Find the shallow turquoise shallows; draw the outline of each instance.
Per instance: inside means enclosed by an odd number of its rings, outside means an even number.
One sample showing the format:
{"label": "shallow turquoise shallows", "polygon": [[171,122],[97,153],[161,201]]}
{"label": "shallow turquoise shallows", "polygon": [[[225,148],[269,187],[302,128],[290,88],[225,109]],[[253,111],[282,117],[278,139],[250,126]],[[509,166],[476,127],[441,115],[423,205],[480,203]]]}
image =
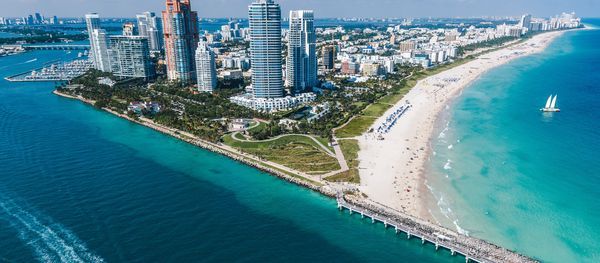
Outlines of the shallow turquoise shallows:
{"label": "shallow turquoise shallows", "polygon": [[[558,39],[543,53],[520,59],[489,72],[465,91],[453,104],[440,123],[439,135],[434,142],[434,155],[431,160],[427,182],[434,196],[432,210],[436,218],[448,226],[498,243],[547,262],[600,262],[600,29],[567,33]],[[558,94],[557,106],[563,111],[559,113],[542,113],[538,110],[543,107],[551,94]],[[600,20],[587,20],[593,26],[600,26]]]}
{"label": "shallow turquoise shallows", "polygon": [[3,77],[38,67],[48,61],[75,57],[63,51],[41,51],[0,58],[0,182],[0,262],[24,262],[41,261],[60,262],[93,261],[120,262],[307,262],[464,262],[464,257],[451,257],[449,251],[435,251],[433,245],[422,246],[419,239],[407,241],[405,235],[396,235],[392,229],[384,230],[384,226],[337,211],[334,201],[220,156],[197,148],[80,103],[52,95],[53,84],[31,83],[7,83]]}

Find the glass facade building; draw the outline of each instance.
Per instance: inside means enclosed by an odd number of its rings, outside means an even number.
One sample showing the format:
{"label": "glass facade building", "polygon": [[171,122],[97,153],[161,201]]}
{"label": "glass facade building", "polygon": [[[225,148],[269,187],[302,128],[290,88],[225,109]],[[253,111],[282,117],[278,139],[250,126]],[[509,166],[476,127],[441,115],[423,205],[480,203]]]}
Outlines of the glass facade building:
{"label": "glass facade building", "polygon": [[163,48],[163,38],[162,21],[152,12],[145,12],[136,16],[139,34],[141,36],[147,37],[149,41],[149,45],[152,52],[160,52]]}
{"label": "glass facade building", "polygon": [[148,40],[146,37],[140,36],[122,36],[109,36],[109,55],[111,62],[111,70],[116,76],[149,79],[155,76],[155,71],[150,59],[150,52]]}
{"label": "glass facade building", "polygon": [[249,5],[250,43],[252,74],[252,87],[254,98],[278,98],[283,97],[282,48],[281,33],[281,10],[279,5],[272,0],[258,0]]}
{"label": "glass facade building", "polygon": [[299,10],[297,11],[290,11],[289,23],[288,46],[288,54],[286,66],[286,86],[290,88],[295,93],[299,93],[304,91],[317,85],[317,75],[318,69],[316,53],[316,34],[314,26],[314,12],[306,10]]}

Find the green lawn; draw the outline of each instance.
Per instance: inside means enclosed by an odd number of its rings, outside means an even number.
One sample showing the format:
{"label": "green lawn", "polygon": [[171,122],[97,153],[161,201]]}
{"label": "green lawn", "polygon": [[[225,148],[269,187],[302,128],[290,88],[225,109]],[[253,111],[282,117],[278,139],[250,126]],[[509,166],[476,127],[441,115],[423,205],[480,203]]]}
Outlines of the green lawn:
{"label": "green lawn", "polygon": [[223,137],[225,145],[226,144],[269,161],[277,163],[302,172],[318,172],[322,174],[340,169],[339,164],[335,158],[328,155],[313,141],[309,138],[302,136],[287,136],[273,141],[265,142],[240,142],[233,139],[230,135]]}
{"label": "green lawn", "polygon": [[[260,130],[264,129],[267,125],[266,123],[260,122],[258,126],[254,127],[255,128],[248,129],[248,131],[259,130]],[[257,123],[253,123],[249,126],[252,126],[256,124]]]}
{"label": "green lawn", "polygon": [[379,102],[372,104],[364,110],[362,114],[360,115],[374,117],[378,117],[384,114],[388,109],[392,107],[391,103],[384,103]]}
{"label": "green lawn", "polygon": [[339,138],[351,138],[359,136],[366,132],[370,126],[374,123],[377,118],[373,117],[363,116],[362,115],[355,118],[350,122],[343,128],[336,131],[336,136]]}
{"label": "green lawn", "polygon": [[238,133],[234,133],[233,136],[235,138],[241,140],[246,140],[246,139],[242,134]]}

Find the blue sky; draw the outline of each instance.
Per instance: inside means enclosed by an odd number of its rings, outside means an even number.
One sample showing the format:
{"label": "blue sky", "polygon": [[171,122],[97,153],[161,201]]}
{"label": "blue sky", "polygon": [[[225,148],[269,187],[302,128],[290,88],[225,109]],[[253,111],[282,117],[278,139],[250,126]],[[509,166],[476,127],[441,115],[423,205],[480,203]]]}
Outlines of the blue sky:
{"label": "blue sky", "polygon": [[[565,11],[576,11],[580,16],[589,17],[600,17],[600,0],[274,0],[282,5],[285,13],[290,9],[314,9],[318,17],[451,17],[490,16],[516,16],[527,12],[539,16],[549,16]],[[5,17],[20,16],[38,11],[46,15],[71,16],[81,16],[87,12],[98,12],[104,16],[123,17],[131,17],[135,14],[144,11],[159,11],[163,9],[164,0],[0,0],[0,15]],[[198,11],[201,17],[246,17],[247,5],[253,0],[192,0],[193,9]]]}

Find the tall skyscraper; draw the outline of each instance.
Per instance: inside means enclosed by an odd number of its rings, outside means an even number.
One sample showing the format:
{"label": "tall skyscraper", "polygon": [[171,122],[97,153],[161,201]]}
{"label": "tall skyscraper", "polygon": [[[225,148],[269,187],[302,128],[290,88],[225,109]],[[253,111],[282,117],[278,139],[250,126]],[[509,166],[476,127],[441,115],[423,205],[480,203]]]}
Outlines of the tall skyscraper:
{"label": "tall skyscraper", "polygon": [[286,86],[291,88],[294,93],[298,93],[304,91],[308,88],[313,87],[317,84],[317,68],[316,45],[316,34],[314,26],[314,16],[313,11],[301,10],[296,11],[290,11],[289,27],[288,54],[286,66]]}
{"label": "tall skyscraper", "polygon": [[249,7],[250,41],[251,60],[252,70],[252,82],[253,94],[255,98],[276,98],[283,97],[282,49],[281,44],[281,10],[279,5],[272,0],[255,0]]}
{"label": "tall skyscraper", "polygon": [[35,13],[35,24],[41,24],[45,21],[44,20],[43,16],[39,13]]}
{"label": "tall skyscraper", "polygon": [[92,33],[92,38],[90,38],[90,46],[93,47],[94,52],[93,54],[95,69],[106,72],[111,72],[110,59],[108,51],[108,37],[106,31],[102,29],[94,29]]}
{"label": "tall skyscraper", "polygon": [[530,29],[531,25],[532,16],[530,14],[526,14],[524,15],[523,15],[520,21],[519,26],[522,28],[526,28],[528,30]]}
{"label": "tall skyscraper", "polygon": [[163,47],[163,36],[162,23],[159,18],[152,12],[145,12],[136,16],[137,18],[139,35],[142,36],[147,37],[149,41],[151,52],[160,52]]}
{"label": "tall skyscraper", "polygon": [[124,35],[122,36],[109,36],[109,47],[108,52],[110,60],[111,70],[116,76],[140,78],[150,79],[156,74],[150,59],[150,51],[147,37],[142,36]]}
{"label": "tall skyscraper", "polygon": [[215,56],[214,54],[205,41],[200,41],[196,50],[196,61],[197,81],[198,91],[203,92],[212,92],[216,89],[217,85],[216,69]]}
{"label": "tall skyscraper", "polygon": [[322,50],[323,64],[323,65],[326,70],[330,70],[334,69],[335,55],[335,46],[324,46]]}
{"label": "tall skyscraper", "polygon": [[27,18],[27,19],[25,23],[25,24],[30,25],[31,25],[35,24],[35,20],[33,16],[31,15],[30,14]]}
{"label": "tall skyscraper", "polygon": [[100,19],[98,14],[93,13],[91,14],[86,14],[85,19],[86,19],[87,29],[89,35],[90,47],[90,57],[94,63],[94,68],[98,70],[109,72],[110,70],[110,64],[108,54],[108,50],[106,32],[100,28]]}
{"label": "tall skyscraper", "polygon": [[198,28],[198,18],[197,13],[191,10],[190,0],[166,0],[166,10],[162,12],[164,33],[165,55],[168,79],[174,81],[179,81],[185,84],[191,83],[195,78],[195,63],[194,58],[195,50],[199,41]]}

